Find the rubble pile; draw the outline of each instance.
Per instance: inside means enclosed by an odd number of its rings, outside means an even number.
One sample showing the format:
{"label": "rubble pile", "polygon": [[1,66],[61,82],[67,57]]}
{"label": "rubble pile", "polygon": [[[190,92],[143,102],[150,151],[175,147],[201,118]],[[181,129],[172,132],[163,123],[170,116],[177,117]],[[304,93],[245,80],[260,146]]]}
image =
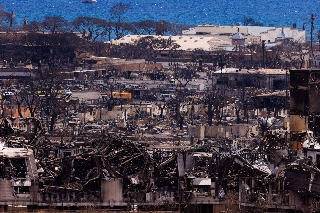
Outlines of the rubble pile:
{"label": "rubble pile", "polygon": [[[202,209],[213,212],[232,211],[255,212],[272,211],[276,209],[292,211],[301,211],[309,206],[320,194],[318,183],[320,155],[317,128],[317,118],[314,111],[317,107],[308,108],[297,101],[304,92],[298,91],[298,97],[290,97],[295,100],[291,106],[290,117],[285,114],[288,105],[282,102],[288,98],[281,93],[268,93],[266,89],[253,89],[252,87],[226,88],[217,83],[217,88],[205,92],[197,91],[192,95],[180,82],[172,95],[160,95],[160,99],[148,101],[133,98],[138,92],[146,92],[148,85],[141,88],[131,85],[126,87],[131,91],[124,93],[126,100],[106,94],[99,93],[96,99],[76,100],[69,96],[65,99],[58,98],[61,105],[56,113],[46,117],[18,118],[8,115],[0,124],[0,186],[4,193],[0,200],[0,206],[4,209],[13,201],[19,205],[25,205],[30,209],[55,207],[59,209],[68,208],[78,209],[93,206],[97,208],[131,210],[172,210],[188,212],[198,212]],[[297,87],[293,85],[293,89],[306,90],[306,86]],[[164,91],[158,87],[157,92]]]}

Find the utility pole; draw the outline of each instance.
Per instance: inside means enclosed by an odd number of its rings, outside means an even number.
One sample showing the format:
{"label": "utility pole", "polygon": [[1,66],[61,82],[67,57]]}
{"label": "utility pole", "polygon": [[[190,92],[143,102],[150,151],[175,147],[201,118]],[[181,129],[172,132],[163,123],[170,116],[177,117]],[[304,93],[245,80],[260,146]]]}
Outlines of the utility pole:
{"label": "utility pole", "polygon": [[[318,49],[318,55],[320,52],[320,29],[318,32],[318,43],[319,41],[318,46],[319,44]],[[320,66],[320,62],[318,65]],[[317,56],[317,58],[318,58],[318,57]],[[316,64],[316,66],[317,66],[317,65]]]}
{"label": "utility pole", "polygon": [[314,23],[315,17],[313,13],[311,16],[311,28],[310,32],[311,36],[311,51],[312,63],[314,63],[314,58],[313,49],[312,44],[313,46],[313,37]]}
{"label": "utility pole", "polygon": [[319,42],[318,40],[319,44],[318,42],[319,48],[318,46],[318,51],[320,51],[320,29],[318,32],[318,38]]}
{"label": "utility pole", "polygon": [[264,54],[265,56],[265,40],[262,40],[262,48],[263,60],[263,64],[262,65],[264,69],[265,67],[265,59]]}

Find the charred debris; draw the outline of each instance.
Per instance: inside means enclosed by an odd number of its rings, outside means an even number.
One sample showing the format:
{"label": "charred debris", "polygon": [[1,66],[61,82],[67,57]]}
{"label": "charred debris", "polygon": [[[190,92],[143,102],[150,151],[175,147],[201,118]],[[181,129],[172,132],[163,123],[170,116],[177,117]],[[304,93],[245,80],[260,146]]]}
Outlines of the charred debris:
{"label": "charred debris", "polygon": [[[302,212],[307,210],[311,212],[319,211],[320,181],[320,146],[318,142],[320,70],[291,70],[289,87],[281,92],[264,88],[255,88],[234,82],[237,89],[232,89],[232,82],[222,81],[227,76],[220,73],[212,76],[212,82],[216,81],[214,89],[196,89],[192,92],[181,86],[182,82],[174,80],[175,90],[168,96],[161,96],[160,86],[148,89],[148,85],[126,88],[127,93],[121,99],[110,96],[110,92],[100,96],[96,100],[82,101],[70,97],[60,103],[71,110],[62,112],[56,118],[56,126],[62,126],[50,132],[50,121],[40,118],[18,119],[8,115],[1,123],[0,167],[1,209],[6,211],[9,206],[22,205],[34,210],[43,208],[72,209],[92,208],[134,211],[173,210],[183,212],[274,212],[279,211]],[[141,92],[141,98],[146,90],[158,98],[154,100],[140,100],[130,96]],[[258,83],[263,86],[263,78],[270,87],[270,79],[254,75],[262,81]],[[290,95],[290,116],[285,116],[289,106],[286,102]],[[106,110],[108,104],[113,105],[112,110]],[[289,73],[284,73],[282,77],[287,78]],[[247,82],[247,77],[243,77],[243,82]],[[229,84],[228,90],[224,83]]]}

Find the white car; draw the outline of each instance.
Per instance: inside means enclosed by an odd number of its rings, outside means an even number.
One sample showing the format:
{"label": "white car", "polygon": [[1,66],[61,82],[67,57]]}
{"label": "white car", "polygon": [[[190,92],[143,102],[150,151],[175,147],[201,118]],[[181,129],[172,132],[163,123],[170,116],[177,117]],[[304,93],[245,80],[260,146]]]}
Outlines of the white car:
{"label": "white car", "polygon": [[7,92],[3,92],[3,96],[10,96],[14,95],[14,93],[10,91],[5,91]]}
{"label": "white car", "polygon": [[64,90],[63,89],[63,94],[65,95],[69,95],[67,96],[72,95],[72,91],[68,89]]}

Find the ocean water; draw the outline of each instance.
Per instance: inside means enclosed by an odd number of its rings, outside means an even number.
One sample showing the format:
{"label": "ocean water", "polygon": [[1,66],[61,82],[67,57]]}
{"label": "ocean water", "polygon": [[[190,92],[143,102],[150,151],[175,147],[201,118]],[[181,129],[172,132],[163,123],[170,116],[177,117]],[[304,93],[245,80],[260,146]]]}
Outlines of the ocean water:
{"label": "ocean water", "polygon": [[[292,26],[295,22],[298,28],[302,28],[302,25],[310,20],[311,14],[315,14],[314,29],[315,35],[320,29],[320,0],[121,0],[121,2],[129,4],[131,8],[124,14],[124,21],[137,21],[149,19],[158,21],[164,20],[191,26],[207,23],[225,25],[240,22],[246,17],[251,17],[256,21],[263,23],[266,26],[272,25],[277,26]],[[26,16],[29,21],[36,20],[41,21],[46,16],[60,16],[70,21],[74,20],[77,16],[87,16],[105,19],[111,18],[109,11],[113,4],[120,2],[119,0],[100,0],[96,3],[92,4],[81,3],[82,0],[0,0],[0,5],[4,5],[7,12],[14,10],[16,15],[17,25],[23,24],[23,17]],[[310,24],[305,24],[307,30],[310,29]]]}

